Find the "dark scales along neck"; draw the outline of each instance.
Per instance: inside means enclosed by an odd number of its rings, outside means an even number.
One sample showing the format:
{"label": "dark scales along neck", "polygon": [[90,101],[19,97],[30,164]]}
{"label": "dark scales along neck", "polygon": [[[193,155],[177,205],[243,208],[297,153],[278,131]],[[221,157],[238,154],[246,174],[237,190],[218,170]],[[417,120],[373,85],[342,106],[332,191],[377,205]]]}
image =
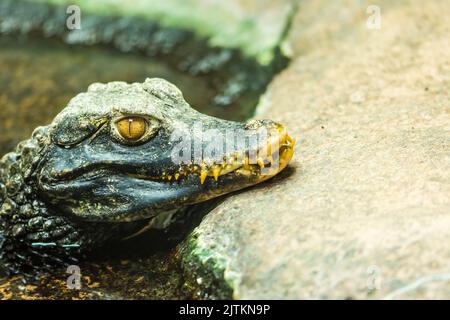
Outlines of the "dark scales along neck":
{"label": "dark scales along neck", "polygon": [[36,194],[35,170],[41,156],[45,149],[48,137],[48,127],[40,127],[35,130],[31,139],[19,143],[15,151],[7,154],[0,159],[0,259],[2,267],[7,273],[29,272],[35,274],[37,269],[41,271],[46,268],[69,261],[75,262],[79,249],[78,241],[79,237],[77,232],[65,218],[52,214],[48,209],[44,202],[40,201]]}

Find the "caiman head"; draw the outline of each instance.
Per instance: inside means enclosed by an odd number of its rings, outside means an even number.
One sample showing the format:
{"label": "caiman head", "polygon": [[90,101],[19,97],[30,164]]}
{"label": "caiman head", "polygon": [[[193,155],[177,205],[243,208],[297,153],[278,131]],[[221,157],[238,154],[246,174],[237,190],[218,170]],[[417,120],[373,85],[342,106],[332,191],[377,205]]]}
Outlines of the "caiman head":
{"label": "caiman head", "polygon": [[[16,211],[16,222],[3,218],[4,239],[18,238],[23,246],[28,245],[37,250],[42,247],[89,247],[110,238],[124,238],[149,227],[160,227],[168,224],[173,213],[222,195],[259,183],[272,177],[283,169],[292,157],[294,143],[282,125],[269,120],[242,123],[222,120],[199,113],[188,105],[178,88],[162,79],[148,79],[143,83],[112,82],[107,84],[93,83],[86,92],[77,95],[49,126],[37,128],[31,140],[19,145],[19,149],[3,158],[3,182],[5,190],[4,210]],[[14,196],[7,175],[20,172],[22,185]],[[28,216],[19,214],[24,206],[30,206]],[[26,201],[16,201],[21,191]],[[4,217],[15,214],[2,212]]]}

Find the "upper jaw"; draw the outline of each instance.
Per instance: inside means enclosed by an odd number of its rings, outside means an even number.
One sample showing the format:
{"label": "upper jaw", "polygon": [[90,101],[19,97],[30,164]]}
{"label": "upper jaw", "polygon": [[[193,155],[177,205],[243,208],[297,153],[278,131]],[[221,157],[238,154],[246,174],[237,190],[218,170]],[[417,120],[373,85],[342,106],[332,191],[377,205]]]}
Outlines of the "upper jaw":
{"label": "upper jaw", "polygon": [[295,140],[289,136],[286,129],[283,125],[276,123],[271,123],[268,133],[267,139],[258,145],[250,148],[232,152],[228,154],[224,154],[220,160],[200,159],[189,163],[176,166],[163,172],[160,179],[170,183],[178,183],[187,177],[193,175],[198,177],[198,181],[202,186],[207,180],[211,179],[217,182],[225,177],[238,176],[244,176],[254,183],[263,181],[277,174],[286,167],[293,155],[294,150]]}

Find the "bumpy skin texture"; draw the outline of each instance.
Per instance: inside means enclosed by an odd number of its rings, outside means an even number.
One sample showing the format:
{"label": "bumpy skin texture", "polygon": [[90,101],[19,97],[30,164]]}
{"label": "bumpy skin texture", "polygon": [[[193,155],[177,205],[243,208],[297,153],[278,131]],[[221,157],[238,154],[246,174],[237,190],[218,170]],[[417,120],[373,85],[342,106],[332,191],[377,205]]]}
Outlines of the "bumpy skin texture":
{"label": "bumpy skin texture", "polygon": [[[19,144],[15,151],[4,156],[0,161],[0,259],[4,268],[11,273],[32,271],[36,268],[50,267],[57,263],[73,262],[83,253],[111,241],[123,239],[152,228],[165,228],[175,216],[180,215],[197,204],[216,197],[263,181],[272,175],[261,176],[258,165],[239,164],[234,160],[222,166],[203,158],[201,163],[173,163],[171,153],[177,142],[173,137],[181,137],[190,132],[191,140],[200,144],[200,149],[204,151],[208,145],[199,134],[188,130],[200,122],[203,130],[213,129],[222,135],[228,130],[249,130],[265,128],[282,143],[280,159],[285,161],[275,174],[284,167],[292,155],[292,146],[286,133],[280,134],[282,126],[271,121],[254,121],[246,124],[222,120],[198,113],[185,102],[181,93],[176,87],[162,79],[148,79],[143,83],[127,84],[123,82],[114,82],[106,84],[95,83],[90,86],[87,92],[77,95],[49,126],[36,128],[30,139]],[[117,122],[130,117],[139,117],[147,123],[146,132],[139,141],[128,141],[117,133]],[[260,150],[261,146],[249,144],[248,149]],[[224,159],[232,155],[224,154],[218,155]]]}
{"label": "bumpy skin texture", "polygon": [[67,219],[54,212],[48,210],[47,205],[36,195],[36,168],[48,142],[48,127],[39,127],[34,132],[32,138],[19,144],[15,151],[4,156],[0,163],[0,259],[5,270],[12,273],[19,271],[33,271],[33,269],[60,263],[74,261],[79,254],[79,246],[77,242],[80,238],[79,233]]}

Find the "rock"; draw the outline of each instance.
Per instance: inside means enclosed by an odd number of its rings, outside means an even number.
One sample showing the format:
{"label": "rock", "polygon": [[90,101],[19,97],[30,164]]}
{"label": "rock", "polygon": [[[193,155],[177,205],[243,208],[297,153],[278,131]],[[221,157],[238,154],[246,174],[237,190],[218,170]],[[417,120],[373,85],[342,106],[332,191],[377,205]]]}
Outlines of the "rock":
{"label": "rock", "polygon": [[[187,243],[184,254],[186,274],[192,279],[203,279],[197,284],[202,297],[227,297],[227,292],[235,298],[249,299],[334,298],[448,298],[450,294],[450,250],[447,242],[450,237],[450,112],[449,102],[450,82],[450,15],[443,14],[442,1],[392,3],[388,1],[377,1],[381,11],[381,29],[370,29],[365,25],[369,16],[362,1],[349,1],[344,5],[323,0],[302,2],[290,34],[290,44],[294,57],[290,66],[272,82],[259,107],[258,118],[269,118],[286,124],[291,135],[299,139],[296,154],[289,168],[273,180],[230,197],[206,216]],[[215,281],[220,283],[219,288],[201,286]]]}

